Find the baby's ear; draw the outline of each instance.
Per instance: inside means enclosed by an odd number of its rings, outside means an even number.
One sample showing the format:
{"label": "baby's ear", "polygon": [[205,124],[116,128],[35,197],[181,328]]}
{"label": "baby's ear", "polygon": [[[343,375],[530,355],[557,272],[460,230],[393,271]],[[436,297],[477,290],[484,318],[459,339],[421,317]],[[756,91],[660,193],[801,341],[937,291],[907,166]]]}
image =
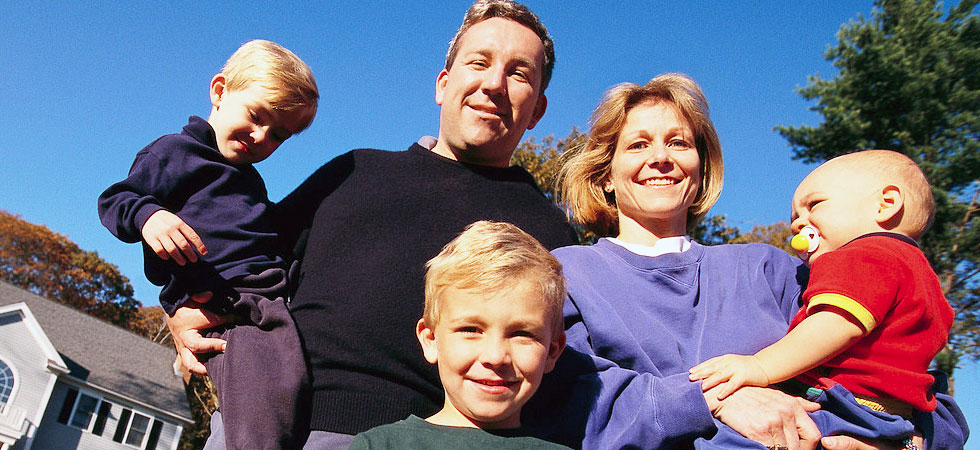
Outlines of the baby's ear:
{"label": "baby's ear", "polygon": [[886,185],[881,190],[878,199],[878,209],[875,218],[876,222],[885,229],[893,229],[897,227],[901,220],[904,210],[904,193],[900,187],[895,185]]}
{"label": "baby's ear", "polygon": [[424,358],[431,364],[436,364],[438,360],[438,349],[435,336],[435,330],[427,325],[424,318],[418,321],[416,331],[416,335],[422,347]]}

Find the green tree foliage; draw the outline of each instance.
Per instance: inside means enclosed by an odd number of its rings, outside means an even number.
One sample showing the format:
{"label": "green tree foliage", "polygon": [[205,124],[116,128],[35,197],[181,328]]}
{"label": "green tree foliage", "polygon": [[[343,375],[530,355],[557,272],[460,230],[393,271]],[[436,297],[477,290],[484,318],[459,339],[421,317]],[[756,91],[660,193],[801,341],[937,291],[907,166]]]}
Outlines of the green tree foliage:
{"label": "green tree foliage", "polygon": [[692,239],[704,245],[717,245],[731,242],[741,236],[738,228],[729,225],[724,215],[717,216],[708,216],[702,219],[701,222],[693,226],[689,231],[689,233]]}
{"label": "green tree foliage", "polygon": [[938,209],[935,224],[921,241],[923,249],[940,278],[945,292],[956,313],[956,321],[950,337],[949,355],[943,357],[947,373],[954,367],[959,355],[980,356],[980,334],[977,305],[980,300],[980,219],[977,209],[977,193],[980,186],[980,21],[975,11],[979,0],[963,0],[947,12],[934,0],[877,0],[870,19],[860,17],[843,25],[838,34],[839,43],[826,51],[825,56],[840,72],[828,81],[811,75],[808,85],[798,90],[804,99],[817,102],[811,109],[823,116],[820,126],[780,126],[775,129],[789,141],[795,158],[808,162],[820,162],[858,149],[881,148],[899,151],[915,160],[923,169],[932,186]]}
{"label": "green tree foliage", "polygon": [[82,250],[74,242],[42,225],[35,225],[5,211],[0,210],[0,278],[37,294],[60,302],[127,329],[138,316],[139,302],[133,298],[134,292],[127,277],[121,274],[116,266],[101,259],[96,252]]}

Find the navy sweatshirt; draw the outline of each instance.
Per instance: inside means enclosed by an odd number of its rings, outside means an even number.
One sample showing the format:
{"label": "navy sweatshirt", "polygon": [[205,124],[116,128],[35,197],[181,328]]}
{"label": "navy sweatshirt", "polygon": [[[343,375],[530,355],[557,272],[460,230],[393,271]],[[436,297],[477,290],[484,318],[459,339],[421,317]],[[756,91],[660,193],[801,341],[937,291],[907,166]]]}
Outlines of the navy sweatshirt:
{"label": "navy sweatshirt", "polygon": [[98,204],[100,220],[116,237],[125,242],[142,242],[141,228],[151,215],[162,208],[175,213],[198,233],[209,252],[198,262],[181,267],[170,260],[162,260],[144,243],[144,269],[150,282],[164,287],[159,302],[171,316],[189,293],[219,290],[224,280],[260,273],[271,268],[285,268],[272,210],[273,205],[268,199],[264,181],[251,164],[232,165],[218,152],[214,132],[209,122],[193,115],[181,133],[162,136],[139,151],[127,178],[111,186],[99,197]]}

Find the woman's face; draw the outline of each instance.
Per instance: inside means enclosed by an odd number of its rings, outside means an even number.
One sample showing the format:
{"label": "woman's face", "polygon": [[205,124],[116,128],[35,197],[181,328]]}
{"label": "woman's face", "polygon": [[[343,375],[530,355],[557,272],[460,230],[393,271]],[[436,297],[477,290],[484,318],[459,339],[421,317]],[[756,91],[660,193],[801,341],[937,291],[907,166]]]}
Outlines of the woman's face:
{"label": "woman's face", "polygon": [[610,168],[610,177],[604,189],[614,192],[618,209],[620,229],[620,238],[626,239],[634,232],[652,233],[657,238],[685,235],[688,209],[695,201],[702,182],[702,169],[693,131],[689,123],[672,103],[661,101],[656,103],[642,103],[632,108],[627,114],[624,126],[617,141]]}

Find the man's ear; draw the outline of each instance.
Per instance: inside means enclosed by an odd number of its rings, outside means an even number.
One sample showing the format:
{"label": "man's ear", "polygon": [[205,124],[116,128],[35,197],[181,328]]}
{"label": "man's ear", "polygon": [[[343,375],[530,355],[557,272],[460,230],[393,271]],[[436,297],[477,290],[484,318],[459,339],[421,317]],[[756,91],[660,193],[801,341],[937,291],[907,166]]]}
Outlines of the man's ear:
{"label": "man's ear", "polygon": [[527,127],[527,130],[530,130],[534,128],[539,120],[542,118],[547,108],[547,100],[546,96],[542,92],[538,97],[533,113],[532,117]]}
{"label": "man's ear", "polygon": [[556,336],[553,337],[549,346],[545,369],[545,374],[553,370],[557,361],[566,345],[566,335],[564,330],[559,330]]}
{"label": "man's ear", "polygon": [[443,97],[445,89],[448,83],[449,72],[445,69],[440,71],[435,84],[435,98],[436,104],[442,106],[443,102]]}
{"label": "man's ear", "polygon": [[216,108],[219,107],[222,96],[225,92],[226,78],[223,73],[218,73],[212,78],[209,91],[212,106]]}
{"label": "man's ear", "polygon": [[424,358],[431,364],[436,364],[438,360],[438,351],[434,329],[428,326],[423,318],[418,321],[416,331],[416,335],[422,347]]}
{"label": "man's ear", "polygon": [[878,199],[878,209],[875,215],[875,221],[885,229],[892,229],[896,227],[901,219],[904,208],[904,193],[901,188],[895,185],[887,185],[881,189]]}

